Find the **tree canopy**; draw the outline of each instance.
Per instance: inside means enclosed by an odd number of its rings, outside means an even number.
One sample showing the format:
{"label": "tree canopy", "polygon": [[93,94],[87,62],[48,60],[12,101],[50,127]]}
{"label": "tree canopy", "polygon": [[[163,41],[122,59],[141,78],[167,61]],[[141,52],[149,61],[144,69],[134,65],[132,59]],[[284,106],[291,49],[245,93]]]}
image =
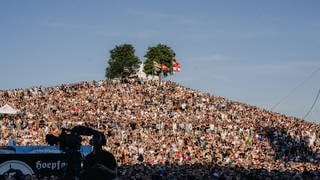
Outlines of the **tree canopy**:
{"label": "tree canopy", "polygon": [[110,57],[108,61],[108,66],[106,69],[105,77],[109,79],[116,78],[125,78],[130,76],[131,75],[136,73],[138,69],[141,62],[137,56],[135,54],[135,48],[130,44],[123,44],[115,47],[114,49],[110,50]]}
{"label": "tree canopy", "polygon": [[[146,60],[144,64],[144,72],[148,75],[162,75],[167,76],[167,75],[172,73],[172,62],[175,57],[175,53],[169,46],[162,44],[158,44],[157,46],[149,47],[145,55]],[[168,70],[164,70],[165,67]]]}

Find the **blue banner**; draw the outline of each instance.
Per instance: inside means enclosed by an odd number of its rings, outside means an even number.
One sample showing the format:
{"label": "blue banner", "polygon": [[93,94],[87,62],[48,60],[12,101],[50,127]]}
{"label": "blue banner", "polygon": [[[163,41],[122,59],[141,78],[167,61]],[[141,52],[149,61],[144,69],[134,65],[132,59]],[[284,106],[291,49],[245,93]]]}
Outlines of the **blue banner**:
{"label": "blue banner", "polygon": [[[15,149],[15,154],[57,154],[62,153],[58,146],[9,146],[14,149]],[[91,146],[81,146],[80,149],[81,154],[85,156],[91,152],[92,150]]]}

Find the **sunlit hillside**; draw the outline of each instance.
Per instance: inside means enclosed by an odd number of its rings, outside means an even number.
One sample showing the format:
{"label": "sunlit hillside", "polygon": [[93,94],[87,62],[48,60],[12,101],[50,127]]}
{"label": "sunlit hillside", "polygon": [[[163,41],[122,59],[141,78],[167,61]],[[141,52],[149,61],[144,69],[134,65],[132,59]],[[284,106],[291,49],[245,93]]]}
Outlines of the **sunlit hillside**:
{"label": "sunlit hillside", "polygon": [[[143,83],[137,82],[117,83],[101,81],[73,83],[52,87],[37,87],[4,91],[0,91],[0,106],[8,104],[20,110],[22,114],[14,117],[4,116],[1,122],[1,144],[5,145],[10,137],[16,138],[17,145],[45,145],[45,135],[49,133],[59,135],[61,128],[71,128],[77,125],[88,126],[103,132],[108,138],[106,149],[114,154],[119,166],[123,168],[141,164],[166,167],[170,165],[197,169],[192,165],[201,165],[194,175],[203,175],[215,173],[221,175],[224,167],[239,168],[247,173],[257,170],[270,173],[274,171],[302,172],[306,170],[314,171],[319,169],[319,156],[318,151],[320,150],[319,125],[265,110],[248,104],[234,101],[185,87],[170,81],[162,82],[147,82]],[[85,136],[82,144],[87,144],[89,140]],[[125,177],[131,174],[126,171]]]}

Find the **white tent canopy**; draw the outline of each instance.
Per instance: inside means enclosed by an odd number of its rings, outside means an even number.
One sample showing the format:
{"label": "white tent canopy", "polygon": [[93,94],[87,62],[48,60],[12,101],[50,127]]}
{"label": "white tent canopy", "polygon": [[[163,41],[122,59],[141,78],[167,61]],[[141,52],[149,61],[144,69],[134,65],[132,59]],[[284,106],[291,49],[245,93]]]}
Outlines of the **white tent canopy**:
{"label": "white tent canopy", "polygon": [[0,108],[0,114],[6,114],[15,115],[20,113],[20,112],[19,110],[14,108],[7,104],[6,104]]}

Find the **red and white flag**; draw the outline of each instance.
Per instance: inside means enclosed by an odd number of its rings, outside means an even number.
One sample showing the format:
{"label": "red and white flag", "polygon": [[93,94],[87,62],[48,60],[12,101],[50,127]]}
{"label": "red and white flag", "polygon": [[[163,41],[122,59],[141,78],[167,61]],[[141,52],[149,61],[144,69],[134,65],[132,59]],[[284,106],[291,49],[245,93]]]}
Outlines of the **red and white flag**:
{"label": "red and white flag", "polygon": [[181,71],[181,66],[180,62],[176,61],[178,60],[174,60],[172,61],[173,73],[176,73]]}

